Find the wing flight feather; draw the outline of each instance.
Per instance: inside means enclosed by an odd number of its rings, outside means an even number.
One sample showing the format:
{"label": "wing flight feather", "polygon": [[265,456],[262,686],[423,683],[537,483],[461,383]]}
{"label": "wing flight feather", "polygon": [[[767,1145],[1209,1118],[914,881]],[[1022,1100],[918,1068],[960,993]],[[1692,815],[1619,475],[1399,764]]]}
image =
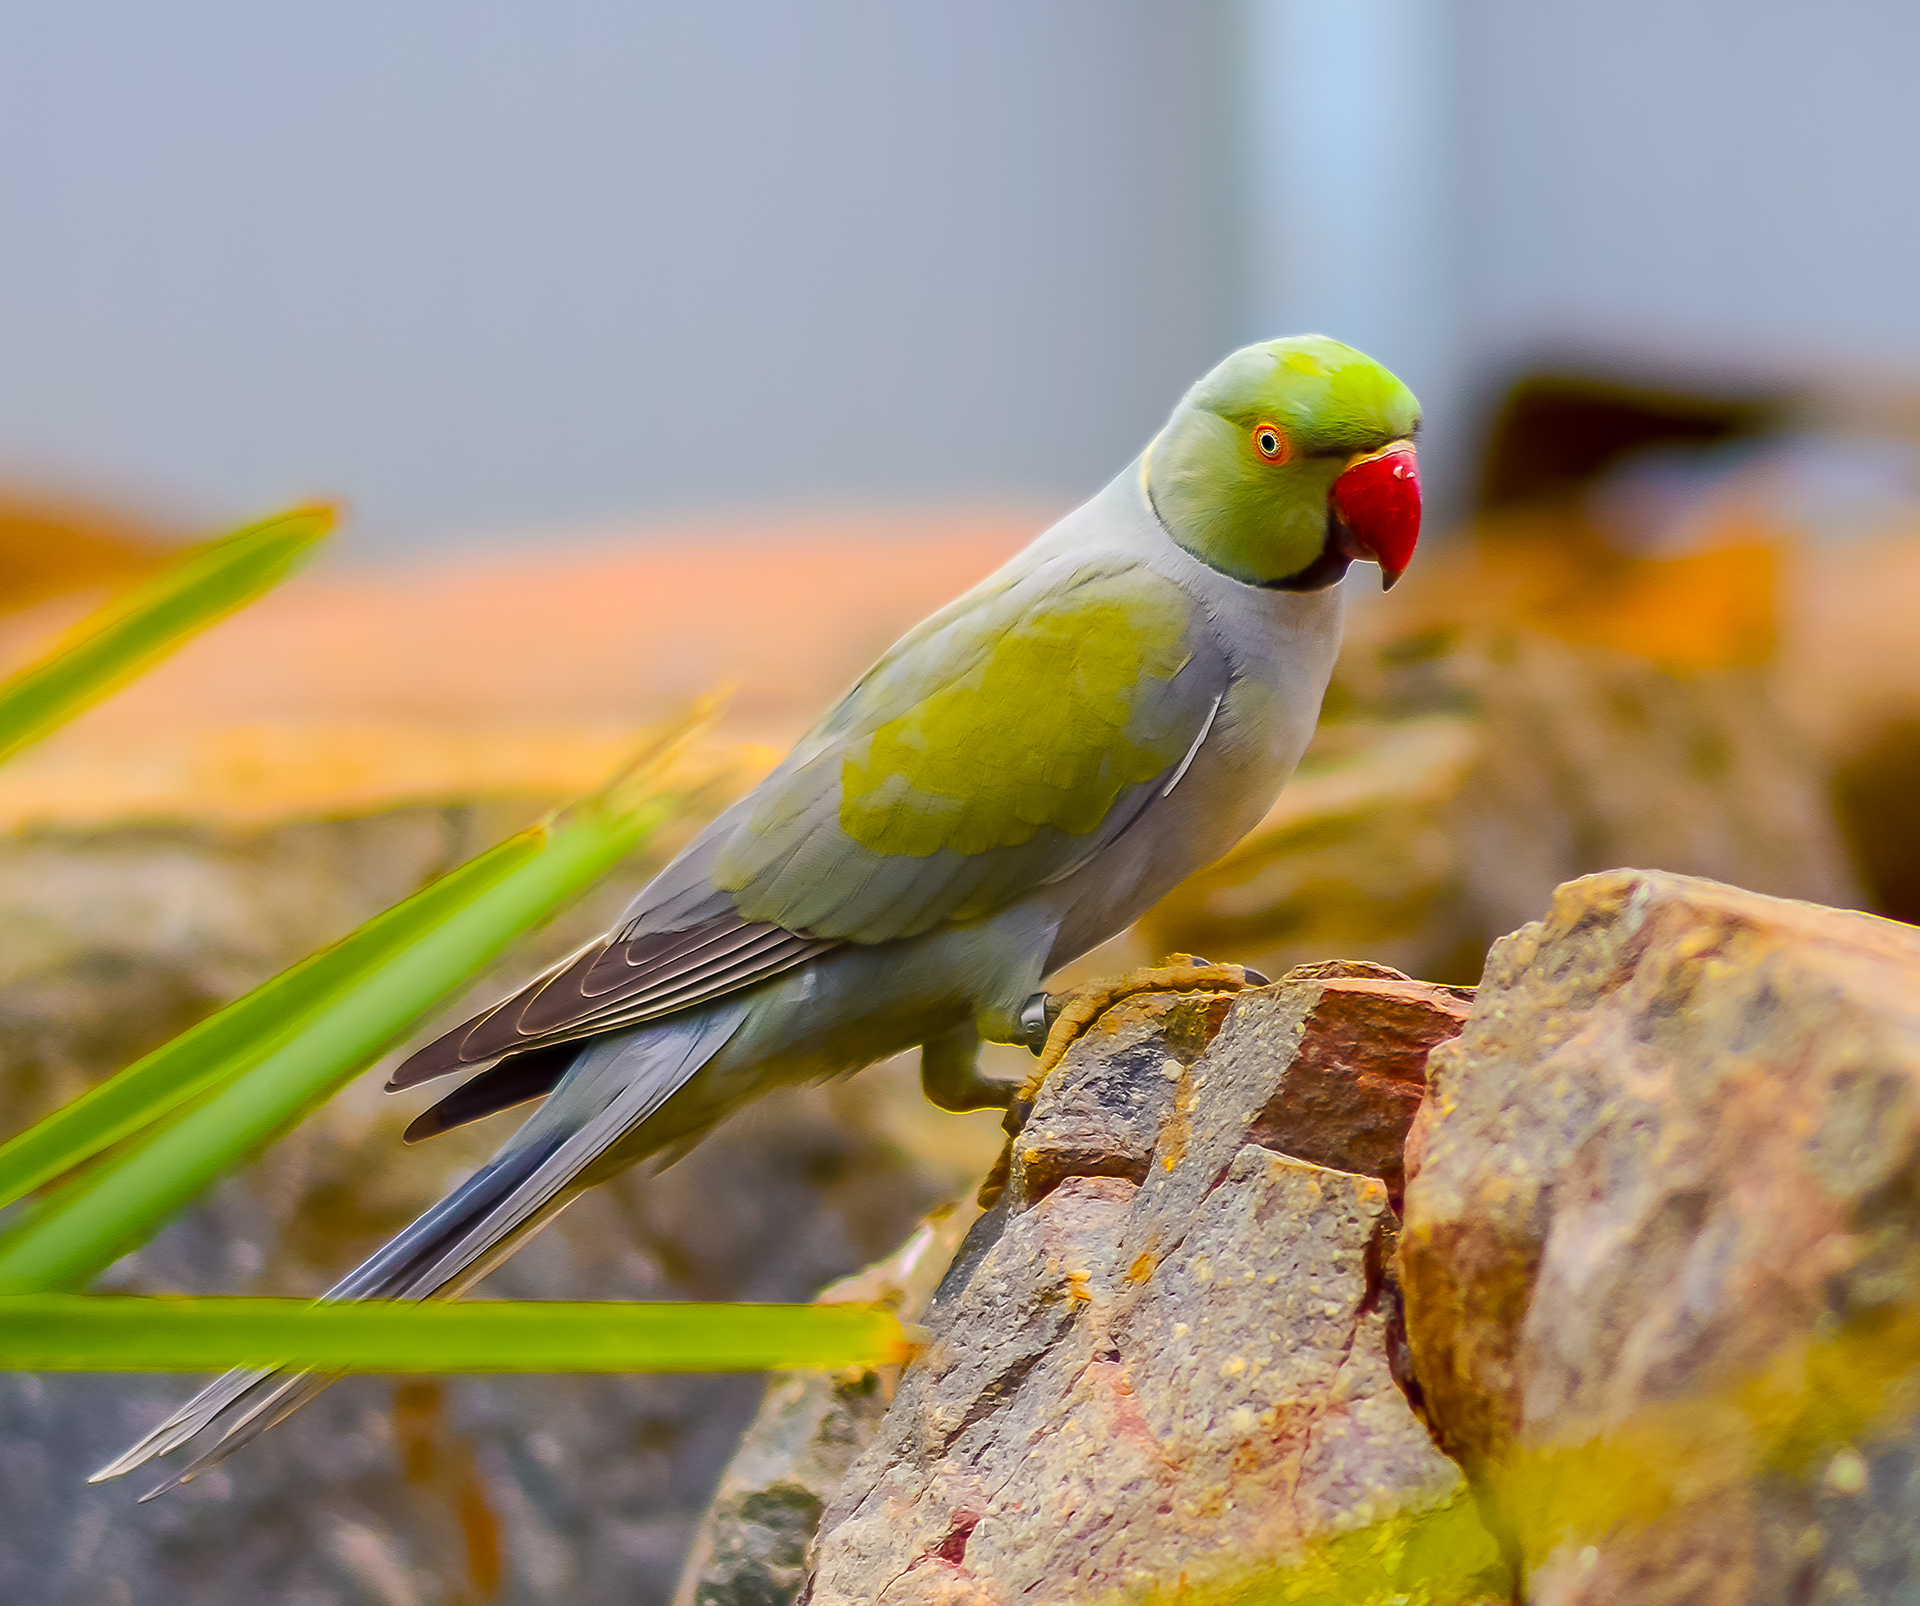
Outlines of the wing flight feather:
{"label": "wing flight feather", "polygon": [[764,921],[748,921],[736,915],[712,920],[690,930],[629,936],[618,934],[588,947],[489,1010],[423,1046],[396,1069],[386,1086],[393,1091],[502,1059],[644,1023],[773,977],[839,946],[835,941],[802,935]]}

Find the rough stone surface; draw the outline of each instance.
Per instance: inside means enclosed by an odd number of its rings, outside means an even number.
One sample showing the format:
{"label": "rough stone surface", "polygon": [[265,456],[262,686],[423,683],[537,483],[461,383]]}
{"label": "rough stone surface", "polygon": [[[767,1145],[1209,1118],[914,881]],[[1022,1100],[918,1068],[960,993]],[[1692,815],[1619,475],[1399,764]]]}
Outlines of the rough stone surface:
{"label": "rough stone surface", "polygon": [[[1317,1163],[1382,1178],[1397,1208],[1404,1185],[1403,1150],[1406,1136],[1424,1095],[1426,1062],[1431,1049],[1456,1036],[1469,1016],[1471,989],[1438,987],[1386,972],[1383,976],[1328,976],[1319,1003],[1308,1019],[1299,1052],[1249,1133],[1249,1140]],[[1309,975],[1329,967],[1308,967],[1295,975]]]}
{"label": "rough stone surface", "polygon": [[[870,1444],[898,1384],[898,1367],[802,1374],[774,1379],[728,1467],[697,1534],[674,1598],[676,1606],[780,1606],[795,1599],[805,1581],[807,1556],[826,1503],[834,1496],[855,1456]],[[895,1254],[824,1291],[819,1301],[882,1304],[909,1321],[919,1318],[979,1209],[967,1205],[946,1207],[930,1216]]]}
{"label": "rough stone surface", "polygon": [[[1920,931],[1867,916],[1788,902],[1674,875],[1617,870],[1562,887],[1548,917],[1497,944],[1470,1024],[1431,1058],[1431,1092],[1410,1141],[1401,1266],[1412,1358],[1437,1436],[1473,1473],[1527,1574],[1526,1598],[1540,1602],[1785,1603],[1920,1599],[1920,1464],[1910,1415],[1885,1411],[1848,1415],[1873,1379],[1858,1360],[1813,1372],[1821,1350],[1885,1323],[1915,1322],[1920,1288]],[[1591,1495],[1606,1502],[1653,1490],[1634,1521],[1564,1535],[1527,1527],[1539,1491],[1510,1470],[1566,1446],[1626,1457]]]}
{"label": "rough stone surface", "polygon": [[[1416,1051],[1457,1031],[1465,1003],[1456,992],[1377,975],[1308,977],[1238,994],[1164,993],[1132,997],[1107,1010],[1068,1052],[1013,1142],[1009,1186],[971,1233],[925,1317],[932,1340],[825,1513],[817,1545],[811,1604],[1086,1600],[1285,1558],[1306,1538],[1448,1499],[1462,1486],[1395,1384],[1389,1362],[1394,1301],[1387,1279],[1395,1221],[1385,1180],[1295,1157],[1288,1145],[1329,1147],[1330,1085],[1347,1075],[1364,1135],[1343,1160],[1394,1150],[1412,1112],[1406,1093]],[[1356,1065],[1348,1019],[1363,997],[1398,1018],[1388,1070]]]}

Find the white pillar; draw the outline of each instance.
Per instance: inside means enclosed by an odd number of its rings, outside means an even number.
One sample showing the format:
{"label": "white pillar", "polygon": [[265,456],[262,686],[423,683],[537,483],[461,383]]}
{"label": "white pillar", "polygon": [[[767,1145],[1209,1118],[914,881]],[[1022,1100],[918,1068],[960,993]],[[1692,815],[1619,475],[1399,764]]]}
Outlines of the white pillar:
{"label": "white pillar", "polygon": [[1460,412],[1464,399],[1456,261],[1455,72],[1456,0],[1247,0],[1243,64],[1247,135],[1241,161],[1250,253],[1249,338],[1310,331],[1328,334],[1365,350],[1406,379],[1424,403],[1423,474],[1431,510],[1442,515],[1459,510],[1467,489]]}

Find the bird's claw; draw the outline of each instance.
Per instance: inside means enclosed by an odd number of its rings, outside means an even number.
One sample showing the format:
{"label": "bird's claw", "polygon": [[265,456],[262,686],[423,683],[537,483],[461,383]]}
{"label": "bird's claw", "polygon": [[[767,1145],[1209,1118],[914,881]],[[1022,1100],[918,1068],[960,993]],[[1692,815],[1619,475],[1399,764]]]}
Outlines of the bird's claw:
{"label": "bird's claw", "polygon": [[1108,982],[1090,984],[1061,995],[1035,994],[1022,1009],[1020,1020],[1024,1040],[1040,1060],[1009,1110],[1009,1119],[1024,1106],[1030,1109],[1042,1083],[1079,1036],[1104,1012],[1126,997],[1152,992],[1235,991],[1269,984],[1266,976],[1240,965],[1216,964],[1190,954],[1172,954],[1157,965],[1141,968]]}
{"label": "bird's claw", "polygon": [[1192,955],[1174,954],[1156,966],[1141,968],[1109,982],[1092,984],[1058,995],[1036,993],[1022,1006],[1018,1019],[1021,1041],[1039,1057],[1039,1064],[1008,1104],[1002,1125],[1010,1141],[980,1189],[978,1199],[983,1208],[990,1208],[1001,1197],[1011,1173],[1013,1145],[1031,1115],[1044,1080],[1076,1041],[1101,1014],[1126,997],[1152,992],[1232,992],[1270,984],[1260,972],[1236,965],[1216,965]]}
{"label": "bird's claw", "polygon": [[1023,1006],[1018,1017],[1020,1040],[1037,1058],[1043,1053],[1051,1027],[1060,1012],[1061,1004],[1043,990],[1032,995]]}

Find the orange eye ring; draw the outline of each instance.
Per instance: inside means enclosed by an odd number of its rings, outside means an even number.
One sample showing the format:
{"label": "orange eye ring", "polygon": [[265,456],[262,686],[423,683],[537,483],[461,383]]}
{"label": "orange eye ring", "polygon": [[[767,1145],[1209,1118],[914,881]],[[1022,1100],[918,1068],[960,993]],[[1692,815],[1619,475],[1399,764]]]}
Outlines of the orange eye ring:
{"label": "orange eye ring", "polygon": [[1256,453],[1265,461],[1275,464],[1285,463],[1291,454],[1286,436],[1279,426],[1267,421],[1260,421],[1253,426],[1250,435]]}

